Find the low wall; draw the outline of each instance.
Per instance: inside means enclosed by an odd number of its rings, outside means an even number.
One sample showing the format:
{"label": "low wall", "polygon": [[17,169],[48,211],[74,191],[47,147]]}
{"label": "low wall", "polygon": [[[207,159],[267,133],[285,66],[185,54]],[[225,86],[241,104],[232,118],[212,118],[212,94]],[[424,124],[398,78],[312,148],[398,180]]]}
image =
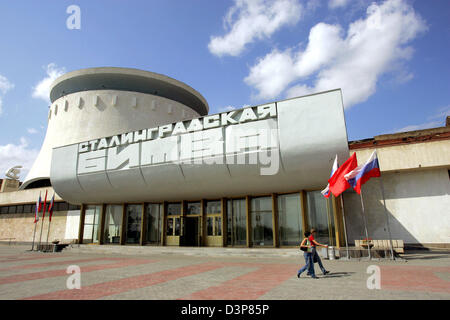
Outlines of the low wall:
{"label": "low wall", "polygon": [[[17,243],[30,243],[33,241],[34,225],[34,213],[25,213],[21,214],[0,214],[0,242],[9,242],[8,238],[12,238]],[[74,220],[79,219],[79,211],[59,211],[53,213],[48,240],[50,242],[57,239],[61,241],[66,240],[72,240],[77,238],[77,234],[78,229],[67,231],[67,224],[68,218]],[[39,242],[42,227],[42,240],[44,243],[47,239],[48,227],[49,222],[47,213],[42,226],[42,219],[37,223],[36,227],[35,242]],[[72,222],[72,230],[74,224]]]}

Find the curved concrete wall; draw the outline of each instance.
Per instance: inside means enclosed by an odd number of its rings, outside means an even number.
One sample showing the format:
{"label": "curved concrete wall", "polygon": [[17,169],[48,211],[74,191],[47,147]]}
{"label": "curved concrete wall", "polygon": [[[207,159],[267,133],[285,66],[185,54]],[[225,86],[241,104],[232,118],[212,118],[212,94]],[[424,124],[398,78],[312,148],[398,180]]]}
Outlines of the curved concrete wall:
{"label": "curved concrete wall", "polygon": [[160,125],[193,118],[200,115],[190,108],[178,102],[155,95],[133,92],[110,90],[91,90],[66,95],[54,101],[49,109],[47,133],[39,154],[20,189],[26,188],[31,182],[41,179],[48,179],[50,175],[50,168],[53,148],[111,135]]}
{"label": "curved concrete wall", "polygon": [[[107,203],[199,199],[264,194],[275,192],[290,192],[305,189],[320,189],[326,186],[336,153],[342,161],[349,156],[347,137],[340,89],[332,91],[234,111],[155,128],[148,126],[146,137],[142,138],[142,132],[130,132],[130,142],[120,142],[119,132],[97,141],[92,148],[89,141],[53,149],[51,172],[51,182],[56,192],[70,203]],[[238,163],[238,156],[245,160]]]}

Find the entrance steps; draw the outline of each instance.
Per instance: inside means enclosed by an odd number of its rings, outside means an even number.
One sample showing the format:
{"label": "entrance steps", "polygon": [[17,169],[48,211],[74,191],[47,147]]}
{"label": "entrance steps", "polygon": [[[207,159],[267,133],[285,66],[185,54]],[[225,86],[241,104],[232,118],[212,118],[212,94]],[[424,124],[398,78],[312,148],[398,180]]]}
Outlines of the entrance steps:
{"label": "entrance steps", "polygon": [[232,256],[253,257],[270,257],[303,258],[303,254],[297,247],[289,248],[239,248],[217,247],[184,247],[162,246],[149,246],[127,245],[104,245],[84,244],[80,245],[76,244],[71,244],[62,251],[67,252],[76,253],[109,254],[144,255],[165,254],[196,256],[205,256],[228,257]]}

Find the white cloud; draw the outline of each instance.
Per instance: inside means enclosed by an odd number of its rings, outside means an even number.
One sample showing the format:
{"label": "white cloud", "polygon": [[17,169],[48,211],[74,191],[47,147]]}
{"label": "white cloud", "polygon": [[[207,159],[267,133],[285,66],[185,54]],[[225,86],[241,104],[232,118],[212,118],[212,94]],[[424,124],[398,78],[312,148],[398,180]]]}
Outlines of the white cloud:
{"label": "white cloud", "polygon": [[402,128],[393,130],[393,132],[397,133],[404,132],[419,130],[433,128],[442,126],[442,121],[432,121],[428,122],[414,125],[409,125]]}
{"label": "white cloud", "polygon": [[439,119],[441,120],[444,119],[444,122],[447,116],[450,116],[450,105],[447,105],[449,106],[443,107],[438,109],[436,113],[429,117],[428,116],[428,120]]}
{"label": "white cloud", "polygon": [[220,107],[218,110],[219,113],[225,112],[229,112],[234,110],[239,109],[245,108],[251,106],[247,104],[245,104],[239,107],[235,107],[230,105],[228,106]]}
{"label": "white cloud", "polygon": [[0,76],[0,91],[3,95],[4,94],[8,91],[14,88],[14,84],[13,84],[5,77],[1,75]]}
{"label": "white cloud", "polygon": [[0,115],[2,114],[3,110],[3,101],[2,99],[4,94],[5,94],[10,90],[14,88],[14,84],[10,82],[7,78],[1,75],[0,76]]}
{"label": "white cloud", "polygon": [[36,134],[39,132],[34,128],[28,128],[27,131],[29,134]]}
{"label": "white cloud", "polygon": [[21,136],[19,145],[12,144],[0,145],[0,173],[5,174],[7,170],[14,166],[18,165],[22,166],[20,177],[24,178],[34,162],[40,150],[34,149],[29,149],[27,140]]}
{"label": "white cloud", "polygon": [[277,96],[281,92],[296,78],[294,67],[294,61],[295,57],[292,57],[290,51],[281,52],[274,50],[263,58],[258,61],[257,65],[250,70],[250,75],[244,79],[247,84],[253,86],[260,92],[259,97],[264,98],[269,98]]}
{"label": "white cloud", "polygon": [[308,0],[305,6],[305,10],[308,12],[312,12],[321,7],[321,0]]}
{"label": "white cloud", "polygon": [[398,73],[395,76],[395,80],[394,78],[395,83],[400,84],[402,84],[410,81],[414,78],[414,74],[404,69],[400,69]]}
{"label": "white cloud", "polygon": [[445,126],[446,117],[450,115],[450,105],[445,107],[437,109],[437,112],[427,118],[427,121],[423,123],[411,125],[406,126],[402,128],[392,130],[393,133],[404,132],[419,130],[425,129]]}
{"label": "white cloud", "polygon": [[274,33],[284,26],[296,24],[301,18],[303,11],[303,7],[298,0],[235,0],[234,6],[229,9],[224,19],[224,27],[230,31],[223,36],[212,36],[208,47],[210,52],[218,56],[228,55],[237,56],[244,50],[246,45],[255,41],[270,37]]}
{"label": "white cloud", "polygon": [[33,92],[32,94],[33,98],[38,98],[42,99],[50,104],[50,96],[49,98],[50,91],[50,87],[54,80],[66,72],[64,67],[58,68],[55,63],[51,63],[46,66],[46,72],[47,76],[43,79],[33,88]]}
{"label": "white cloud", "polygon": [[351,0],[330,0],[328,4],[329,8],[332,9],[338,8],[340,7],[344,7],[351,2],[349,1]]}
{"label": "white cloud", "polygon": [[[411,58],[414,49],[406,45],[420,33],[426,30],[426,25],[420,16],[415,13],[412,7],[402,0],[388,0],[381,4],[372,3],[367,10],[367,16],[350,24],[345,35],[342,26],[319,23],[311,29],[307,45],[304,51],[289,49],[281,53],[275,49],[250,68],[249,75],[243,80],[249,85],[257,89],[256,99],[272,99],[284,92],[290,97],[339,88],[342,88],[346,108],[366,100],[375,93],[377,81],[381,75],[393,71],[394,67]],[[403,81],[412,79],[413,73],[404,72]],[[312,87],[304,82],[312,77],[313,83]],[[294,82],[298,83],[289,88],[287,87]]]}
{"label": "white cloud", "polygon": [[226,112],[231,111],[236,109],[235,107],[231,106],[226,106],[219,108],[219,112]]}

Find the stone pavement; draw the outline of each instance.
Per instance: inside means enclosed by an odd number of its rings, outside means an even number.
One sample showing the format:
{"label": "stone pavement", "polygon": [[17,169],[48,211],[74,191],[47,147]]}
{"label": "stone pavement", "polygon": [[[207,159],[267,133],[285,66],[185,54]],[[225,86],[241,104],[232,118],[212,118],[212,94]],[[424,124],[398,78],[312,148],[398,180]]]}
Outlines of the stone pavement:
{"label": "stone pavement", "polygon": [[[418,299],[448,300],[450,296],[450,256],[448,252],[417,252],[404,255],[404,259],[395,261],[383,260],[323,260],[323,265],[332,272],[324,277],[316,264],[316,273],[320,279],[312,279],[304,274],[298,280],[296,272],[304,263],[303,255],[297,249],[267,249],[190,248],[111,246],[89,246],[75,247],[59,253],[29,252],[29,246],[16,246],[0,245],[0,300],[51,300],[55,299],[74,300],[96,299],[105,300],[191,300],[318,300],[322,299],[345,300],[414,300]],[[80,279],[81,289],[67,289],[77,285],[77,279]],[[68,271],[69,266],[80,270],[79,274]]]}

